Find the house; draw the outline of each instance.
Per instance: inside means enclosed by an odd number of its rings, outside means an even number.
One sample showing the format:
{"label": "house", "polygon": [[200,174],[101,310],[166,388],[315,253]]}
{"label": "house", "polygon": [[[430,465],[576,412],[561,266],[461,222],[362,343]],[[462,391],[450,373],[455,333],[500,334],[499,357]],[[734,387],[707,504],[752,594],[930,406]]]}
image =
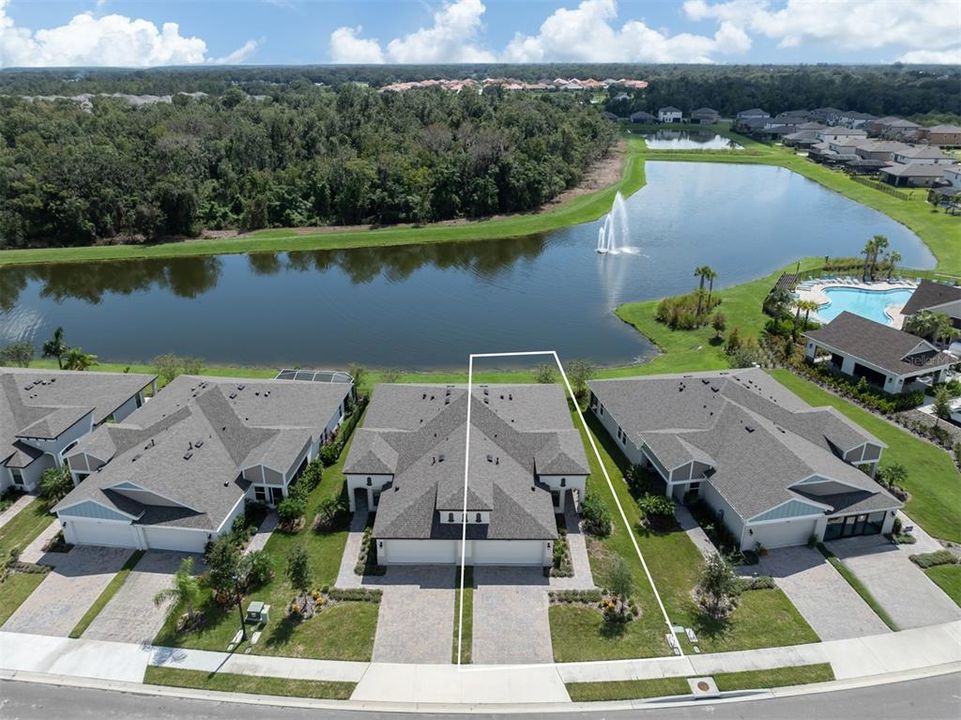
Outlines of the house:
{"label": "house", "polygon": [[955,158],[944,153],[937,146],[920,146],[910,146],[895,153],[893,158],[894,162],[904,164],[919,164],[952,165],[958,161]]}
{"label": "house", "polygon": [[230,530],[235,519],[242,514],[247,500],[274,505],[284,498],[310,460],[316,457],[322,444],[332,438],[351,401],[353,384],[284,380],[259,380],[179,376],[121,424],[103,426],[82,440],[65,455],[77,487],[54,507],[68,543],[193,552],[202,552],[206,544]]}
{"label": "house", "polygon": [[856,129],[865,127],[870,122],[876,119],[872,114],[855,111],[843,111],[839,124]]}
{"label": "house", "polygon": [[845,112],[836,108],[829,107],[815,109],[809,112],[809,116],[814,120],[832,126],[842,124],[842,121],[845,117]]}
{"label": "house", "polygon": [[954,125],[942,124],[936,126],[925,128],[920,128],[918,132],[919,138],[925,140],[932,145],[947,147],[961,147],[961,127]]}
{"label": "house", "polygon": [[146,388],[155,384],[156,376],[124,373],[82,372],[9,368],[0,368],[0,383],[3,391],[0,397],[0,491],[14,486],[26,492],[36,492],[43,471],[63,464],[63,454],[78,440],[105,423],[121,421],[144,403]]}
{"label": "house", "polygon": [[898,394],[928,387],[933,383],[944,382],[947,369],[958,360],[954,356],[941,352],[927,340],[887,325],[844,311],[823,327],[806,333],[805,357],[812,362],[819,362],[819,355],[827,357],[834,370],[857,379],[863,378],[870,384],[890,394]]}
{"label": "house", "polygon": [[944,314],[951,318],[954,327],[961,329],[961,287],[922,279],[919,284],[901,310],[901,314],[907,318],[912,316],[923,310]]}
{"label": "house", "polygon": [[665,484],[665,494],[681,501],[702,500],[721,523],[729,530],[742,550],[770,549],[853,536],[890,532],[899,503],[871,478],[886,445],[832,408],[812,408],[760,369],[751,369],[594,381],[590,383],[592,411],[631,462],[652,469]]}
{"label": "house", "polygon": [[[470,396],[469,456],[467,446],[468,391],[463,385],[385,385],[377,386],[366,412],[364,427],[356,432],[344,469],[351,511],[377,511],[372,531],[379,564],[460,564],[462,534],[466,523],[466,560],[467,564],[550,566],[557,533],[555,515],[576,507],[577,498],[583,498],[589,469],[579,434],[573,426],[565,395],[559,385],[475,385]],[[465,468],[467,489],[465,517]]]}
{"label": "house", "polygon": [[872,135],[887,139],[893,139],[909,141],[917,138],[920,127],[918,124],[897,117],[889,116],[866,123],[866,127]]}
{"label": "house", "polygon": [[736,118],[738,120],[763,119],[769,118],[771,117],[770,113],[759,108],[754,108],[742,111],[737,113]]}
{"label": "house", "polygon": [[683,121],[683,114],[681,110],[672,106],[658,108],[658,121],[666,123],[679,123]]}
{"label": "house", "polygon": [[637,124],[642,123],[647,124],[657,122],[657,117],[652,114],[645,111],[638,111],[630,114],[630,122]]}
{"label": "house", "polygon": [[825,142],[836,142],[842,139],[863,138],[867,137],[866,131],[859,129],[852,129],[844,127],[826,127],[821,130],[817,131],[817,136],[820,141]]}
{"label": "house", "polygon": [[692,121],[701,124],[714,124],[718,122],[720,117],[719,113],[713,109],[704,107],[693,110],[690,117]]}
{"label": "house", "polygon": [[880,179],[894,186],[921,187],[932,187],[944,183],[944,169],[941,165],[918,162],[904,164],[895,162],[888,164],[884,167],[879,169],[879,175]]}
{"label": "house", "polygon": [[861,159],[868,160],[893,161],[895,153],[902,153],[912,146],[897,141],[881,140],[871,140],[860,145],[856,148],[855,152]]}

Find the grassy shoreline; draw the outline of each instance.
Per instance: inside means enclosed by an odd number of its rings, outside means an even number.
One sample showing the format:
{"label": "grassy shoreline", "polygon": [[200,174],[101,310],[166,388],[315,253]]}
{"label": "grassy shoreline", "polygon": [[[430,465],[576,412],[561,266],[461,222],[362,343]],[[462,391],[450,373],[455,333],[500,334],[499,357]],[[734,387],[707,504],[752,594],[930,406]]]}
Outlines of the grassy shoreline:
{"label": "grassy shoreline", "polygon": [[[842,173],[827,169],[793,153],[790,149],[762,144],[732,132],[727,123],[708,128],[736,141],[745,147],[741,150],[699,151],[660,151],[647,149],[638,132],[643,132],[647,126],[634,127],[632,133],[624,133],[627,147],[621,181],[606,188],[585,194],[545,211],[467,222],[443,222],[420,227],[398,226],[376,229],[343,227],[313,232],[295,228],[268,229],[233,237],[137,245],[0,250],[0,265],[31,264],[178,257],[245,253],[326,250],[514,238],[544,232],[595,220],[608,212],[615,193],[632,194],[646,185],[645,162],[660,160],[774,165],[786,168],[860,203],[879,211],[906,226],[918,235],[937,259],[937,269],[957,272],[961,267],[961,226],[957,220],[935,210],[921,199],[902,200],[856,182]],[[677,126],[677,129],[705,128],[698,126]]]}

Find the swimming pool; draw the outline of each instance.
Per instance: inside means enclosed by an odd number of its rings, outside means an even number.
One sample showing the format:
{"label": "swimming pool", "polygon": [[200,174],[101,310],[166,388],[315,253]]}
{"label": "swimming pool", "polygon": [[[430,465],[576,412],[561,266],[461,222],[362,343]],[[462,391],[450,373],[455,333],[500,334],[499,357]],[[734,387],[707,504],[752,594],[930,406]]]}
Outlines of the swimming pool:
{"label": "swimming pool", "polygon": [[842,312],[847,311],[880,323],[890,324],[891,319],[885,312],[885,307],[892,305],[904,305],[914,292],[911,288],[887,290],[883,291],[852,287],[826,287],[821,291],[829,298],[830,302],[820,307],[817,313],[818,317],[825,322],[829,322]]}

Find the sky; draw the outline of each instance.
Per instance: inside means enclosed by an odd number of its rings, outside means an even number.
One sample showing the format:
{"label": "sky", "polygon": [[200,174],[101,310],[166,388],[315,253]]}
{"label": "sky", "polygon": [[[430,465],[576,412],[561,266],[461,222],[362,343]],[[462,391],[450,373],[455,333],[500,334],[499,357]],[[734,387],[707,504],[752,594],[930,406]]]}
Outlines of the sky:
{"label": "sky", "polygon": [[0,68],[24,66],[148,66],[205,64],[263,64],[533,62],[742,63],[926,63],[961,64],[961,0],[99,0],[0,0]]}

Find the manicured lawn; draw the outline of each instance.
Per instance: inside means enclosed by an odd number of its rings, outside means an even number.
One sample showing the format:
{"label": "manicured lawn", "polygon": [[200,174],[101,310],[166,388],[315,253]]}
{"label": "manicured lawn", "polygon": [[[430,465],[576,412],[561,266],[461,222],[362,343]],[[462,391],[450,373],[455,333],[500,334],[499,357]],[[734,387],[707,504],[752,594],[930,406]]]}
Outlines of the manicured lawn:
{"label": "manicured lawn", "polygon": [[[273,561],[274,579],[252,593],[244,601],[259,600],[272,605],[271,619],[258,644],[250,647],[252,653],[258,654],[366,661],[371,656],[379,606],[368,602],[342,602],[323,609],[311,619],[297,623],[284,619],[285,609],[295,593],[285,576],[288,551],[296,545],[304,544],[310,559],[315,587],[334,584],[347,536],[346,522],[342,527],[331,532],[317,533],[308,527],[296,533],[273,532],[265,548]],[[215,650],[224,650],[240,627],[236,608],[226,612],[211,601],[209,590],[205,591],[203,606],[206,613],[206,624],[201,630],[188,633],[176,633],[176,620],[183,611],[181,607],[174,607],[154,642],[158,645]],[[307,502],[309,521],[322,498],[339,496],[344,490],[343,465],[349,450],[349,444],[337,464],[324,470],[323,480],[311,493]]]}
{"label": "manicured lawn", "polygon": [[942,565],[929,568],[924,571],[932,581],[936,583],[957,605],[961,606],[961,565]]}
{"label": "manicured lawn", "polygon": [[661,697],[666,697],[691,694],[686,678],[681,677],[664,678],[640,680],[578,683],[567,683],[566,687],[572,702],[586,702],[628,700]]}
{"label": "manicured lawn", "polygon": [[21,551],[54,521],[55,517],[48,512],[49,505],[45,501],[36,498],[0,529],[0,562],[6,562],[12,549],[17,548]]}
{"label": "manicured lawn", "polygon": [[70,638],[79,638],[111,599],[119,590],[127,579],[130,573],[143,556],[144,551],[138,549],[131,556],[88,610],[69,634]]}
{"label": "manicured lawn", "polygon": [[[570,683],[565,686],[573,702],[611,701],[673,696],[691,694],[686,678],[678,678],[582,683]],[[753,689],[764,689],[833,681],[835,677],[830,663],[788,667],[764,670],[720,673],[713,676],[719,690],[723,692]]]}
{"label": "manicured lawn", "polygon": [[961,542],[961,474],[946,452],[914,436],[881,418],[828,392],[787,370],[780,369],[771,371],[772,376],[812,406],[832,406],[889,446],[882,454],[882,465],[900,463],[908,470],[905,486],[912,496],[903,510],[930,534],[946,540]]}
{"label": "manicured lawn", "polygon": [[[464,581],[464,595],[463,624],[460,660],[462,664],[472,663],[473,594],[474,590],[473,567],[466,567]],[[457,664],[459,615],[460,611],[460,596],[461,592],[458,573],[458,586],[455,592],[454,616],[455,620],[453,630],[451,662]]]}
{"label": "manicured lawn", "polygon": [[828,561],[879,617],[892,631],[898,631],[898,627],[890,616],[869,591],[850,569],[823,544],[818,544],[818,549]]}
{"label": "manicured lawn", "polygon": [[319,681],[262,677],[249,675],[188,670],[149,666],[145,671],[144,684],[170,686],[215,691],[282,696],[345,700],[349,698],[355,687],[355,683]]}
{"label": "manicured lawn", "polygon": [[[632,526],[630,531],[624,528],[607,485],[585,438],[585,447],[591,467],[588,490],[601,494],[614,515],[615,532],[607,539],[590,541],[589,552],[595,583],[603,587],[615,555],[620,555],[628,561],[635,575],[635,599],[641,607],[641,617],[623,626],[613,626],[604,622],[600,614],[591,608],[562,605],[550,607],[550,618],[555,660],[559,662],[656,656],[671,654],[664,637],[667,627],[627,533],[634,532],[671,621],[696,630],[702,651],[714,652],[815,642],[819,639],[780,590],[758,590],[744,593],[739,607],[725,624],[705,623],[694,604],[691,594],[704,560],[685,532],[648,533],[636,531],[640,513],[622,478],[627,461],[589,412],[587,418],[620,501]],[[690,650],[686,638],[683,642],[686,651]],[[573,422],[580,428],[576,415]]]}
{"label": "manicured lawn", "polygon": [[0,585],[0,625],[1,627],[46,577],[46,573],[11,573]]}

